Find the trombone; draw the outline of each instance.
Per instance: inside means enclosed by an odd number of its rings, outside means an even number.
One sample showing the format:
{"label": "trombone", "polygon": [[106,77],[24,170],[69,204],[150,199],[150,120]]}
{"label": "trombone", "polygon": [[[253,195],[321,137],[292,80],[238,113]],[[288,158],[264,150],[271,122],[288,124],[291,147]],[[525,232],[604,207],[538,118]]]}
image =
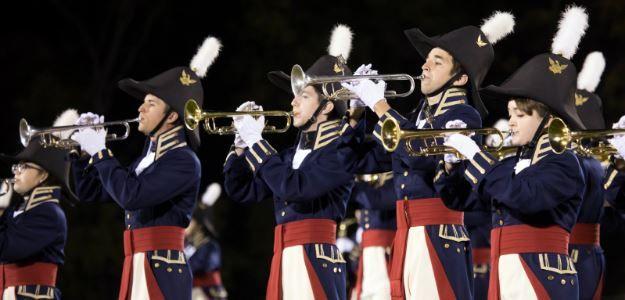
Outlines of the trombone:
{"label": "trombone", "polygon": [[349,82],[356,81],[360,79],[378,79],[388,81],[408,81],[410,85],[409,89],[403,93],[398,93],[395,91],[386,91],[384,95],[387,98],[392,98],[405,97],[413,93],[415,86],[415,80],[419,80],[423,79],[423,75],[417,76],[412,76],[408,74],[365,75],[339,76],[313,76],[307,75],[301,67],[302,66],[296,64],[292,67],[291,76],[291,87],[294,95],[300,95],[308,85],[321,84],[322,91],[325,97],[337,100],[348,100],[357,98],[359,97],[350,91],[343,89],[333,92],[328,91],[327,85],[334,83]]}
{"label": "trombone", "polygon": [[190,130],[194,130],[199,126],[200,122],[204,121],[204,129],[208,134],[227,135],[231,135],[236,133],[236,128],[232,125],[217,125],[217,119],[230,118],[237,116],[249,115],[255,117],[261,116],[274,117],[285,117],[285,123],[281,128],[273,125],[266,125],[263,130],[264,133],[285,133],[291,126],[292,121],[291,118],[292,113],[285,111],[249,111],[227,112],[206,112],[201,109],[195,100],[190,99],[185,103],[184,120],[186,128]]}
{"label": "trombone", "polygon": [[53,147],[63,149],[70,149],[79,145],[77,142],[69,138],[61,138],[54,135],[66,132],[71,132],[82,129],[89,128],[96,128],[118,126],[123,126],[125,130],[121,137],[114,133],[107,134],[106,141],[117,141],[126,139],[129,135],[130,131],[130,123],[139,122],[139,118],[130,119],[118,121],[107,122],[96,124],[74,125],[39,128],[31,126],[23,117],[20,121],[19,128],[20,140],[23,146],[27,146],[34,137],[39,136],[41,145],[45,147]]}
{"label": "trombone", "polygon": [[486,151],[491,152],[497,151],[502,148],[504,139],[502,132],[495,128],[469,129],[450,129],[428,130],[413,130],[409,131],[401,130],[398,122],[392,118],[388,118],[382,123],[381,134],[381,138],[384,149],[389,152],[395,151],[401,140],[407,140],[407,149],[410,154],[417,156],[422,156],[439,155],[451,153],[458,154],[456,150],[446,146],[432,145],[419,149],[413,149],[409,141],[420,138],[423,139],[430,139],[443,138],[448,135],[453,134],[472,134],[489,135],[496,134],[500,136],[500,144],[486,148]]}
{"label": "trombone", "polygon": [[598,157],[605,157],[618,152],[611,145],[600,142],[598,146],[594,147],[586,147],[582,146],[582,141],[583,139],[612,137],[621,134],[625,134],[625,129],[595,130],[571,131],[569,127],[565,124],[563,120],[559,118],[554,118],[551,122],[548,128],[548,137],[551,148],[558,154],[560,154],[564,152],[572,142],[576,143],[579,152]]}

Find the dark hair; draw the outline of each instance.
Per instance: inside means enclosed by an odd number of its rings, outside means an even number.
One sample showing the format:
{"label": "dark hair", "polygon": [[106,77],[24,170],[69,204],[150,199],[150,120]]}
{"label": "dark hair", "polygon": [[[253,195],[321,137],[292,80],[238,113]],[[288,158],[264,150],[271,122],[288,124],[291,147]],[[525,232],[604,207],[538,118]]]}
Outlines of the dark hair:
{"label": "dark hair", "polygon": [[533,111],[536,111],[540,117],[544,117],[550,113],[549,108],[544,104],[540,102],[527,98],[520,99],[511,99],[511,101],[515,101],[518,109],[529,115],[533,115]]}
{"label": "dark hair", "polygon": [[[455,76],[457,74],[465,74],[468,78],[468,74],[465,71],[462,65],[452,56],[451,58],[452,62],[452,67],[450,73],[451,76]],[[464,85],[460,86],[456,86],[459,87],[469,87],[469,80],[467,80],[467,81]],[[460,77],[456,78],[459,79]]]}
{"label": "dark hair", "polygon": [[460,74],[461,73],[466,73],[463,68],[461,64],[452,56],[451,58],[452,62],[452,68],[450,72],[450,75]]}
{"label": "dark hair", "polygon": [[164,109],[165,118],[167,118],[171,112],[176,112],[178,116],[176,120],[173,124],[175,126],[184,124],[183,121],[184,116],[182,116],[170,106],[167,102],[163,101],[165,104],[165,111]]}
{"label": "dark hair", "polygon": [[63,186],[63,184],[60,179],[56,178],[52,173],[46,170],[43,171],[46,171],[48,174],[48,176],[45,181],[40,184],[40,186]]}

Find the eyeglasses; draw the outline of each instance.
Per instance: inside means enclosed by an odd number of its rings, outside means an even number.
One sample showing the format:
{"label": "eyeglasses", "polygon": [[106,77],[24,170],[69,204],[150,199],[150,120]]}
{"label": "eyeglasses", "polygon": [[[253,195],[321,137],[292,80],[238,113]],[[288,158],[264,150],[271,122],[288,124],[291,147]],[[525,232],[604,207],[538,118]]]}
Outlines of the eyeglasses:
{"label": "eyeglasses", "polygon": [[27,169],[33,169],[37,170],[42,171],[42,169],[28,164],[26,163],[20,163],[12,165],[11,169],[13,174],[16,174],[21,173]]}

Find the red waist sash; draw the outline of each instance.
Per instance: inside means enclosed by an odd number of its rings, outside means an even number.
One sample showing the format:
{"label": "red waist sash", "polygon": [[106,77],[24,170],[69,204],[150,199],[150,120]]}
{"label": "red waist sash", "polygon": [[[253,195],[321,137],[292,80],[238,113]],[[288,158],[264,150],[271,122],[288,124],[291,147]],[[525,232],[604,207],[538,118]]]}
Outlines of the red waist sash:
{"label": "red waist sash", "polygon": [[[138,253],[157,250],[174,250],[183,251],[184,247],[184,228],[173,226],[156,226],[124,231],[124,262],[120,287],[119,300],[126,300],[130,295],[129,290],[132,285],[132,268],[133,254]],[[158,294],[160,291],[156,285],[156,281],[152,273],[146,273],[149,290]],[[150,296],[153,297],[152,293]]]}
{"label": "red waist sash", "polygon": [[308,244],[335,244],[336,240],[336,222],[326,219],[307,219],[276,225],[274,232],[274,252],[271,264],[270,275],[267,288],[266,297],[267,300],[280,300],[282,295],[281,286],[281,273],[282,253],[284,248],[292,246]]}

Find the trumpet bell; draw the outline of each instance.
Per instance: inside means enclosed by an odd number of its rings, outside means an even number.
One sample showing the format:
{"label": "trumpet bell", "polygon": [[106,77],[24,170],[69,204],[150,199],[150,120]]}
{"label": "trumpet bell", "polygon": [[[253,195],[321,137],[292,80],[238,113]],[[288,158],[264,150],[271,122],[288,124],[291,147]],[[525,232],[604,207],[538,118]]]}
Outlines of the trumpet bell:
{"label": "trumpet bell", "polygon": [[297,64],[292,67],[290,79],[291,81],[291,85],[292,91],[294,95],[300,95],[304,88],[308,85],[309,79],[300,65]]}
{"label": "trumpet bell", "polygon": [[19,125],[19,129],[20,141],[23,146],[26,147],[30,141],[32,137],[32,130],[26,119],[22,118],[20,121]]}
{"label": "trumpet bell", "polygon": [[184,121],[186,128],[190,130],[194,130],[198,127],[200,122],[202,119],[202,110],[194,99],[190,99],[185,103],[184,112]]}
{"label": "trumpet bell", "polygon": [[558,118],[554,118],[551,122],[548,128],[548,134],[550,146],[556,154],[561,154],[566,150],[572,139],[572,136],[570,130],[566,125],[562,119]]}
{"label": "trumpet bell", "polygon": [[384,149],[389,152],[392,152],[396,150],[399,144],[401,135],[401,129],[397,121],[389,118],[383,122],[381,129],[382,140]]}

